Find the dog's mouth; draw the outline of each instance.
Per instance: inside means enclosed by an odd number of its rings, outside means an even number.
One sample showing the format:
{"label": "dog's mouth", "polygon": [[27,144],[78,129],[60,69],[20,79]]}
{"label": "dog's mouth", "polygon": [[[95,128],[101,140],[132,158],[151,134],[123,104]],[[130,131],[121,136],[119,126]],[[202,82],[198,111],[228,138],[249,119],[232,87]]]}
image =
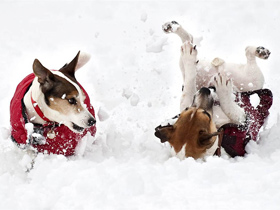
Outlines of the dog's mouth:
{"label": "dog's mouth", "polygon": [[79,132],[81,132],[85,129],[84,128],[79,126],[76,124],[72,122],[73,128],[75,130]]}

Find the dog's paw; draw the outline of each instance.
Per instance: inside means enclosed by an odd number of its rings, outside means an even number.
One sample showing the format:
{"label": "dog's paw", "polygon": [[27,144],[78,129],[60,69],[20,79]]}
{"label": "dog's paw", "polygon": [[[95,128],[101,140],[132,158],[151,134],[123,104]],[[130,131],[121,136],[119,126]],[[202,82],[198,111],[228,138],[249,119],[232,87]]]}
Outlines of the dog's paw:
{"label": "dog's paw", "polygon": [[32,133],[31,136],[31,144],[42,145],[46,144],[46,140],[45,137],[38,133]]}
{"label": "dog's paw", "polygon": [[218,74],[218,76],[215,76],[214,79],[214,84],[216,89],[216,93],[218,94],[219,99],[221,99],[227,97],[231,97],[232,93],[233,93],[233,89],[232,80],[227,78],[226,76],[222,76],[221,74]]}
{"label": "dog's paw", "polygon": [[267,49],[261,46],[259,46],[258,48],[257,46],[256,53],[255,51],[257,57],[261,58],[262,59],[268,59],[269,55],[270,57],[271,52]]}
{"label": "dog's paw", "polygon": [[175,21],[170,21],[172,22],[168,22],[163,25],[162,24],[162,29],[165,33],[169,33],[176,32],[179,26],[180,28],[180,25]]}
{"label": "dog's paw", "polygon": [[196,63],[197,63],[197,49],[195,44],[194,46],[189,42],[185,42],[181,47],[181,55],[184,61],[190,61]]}

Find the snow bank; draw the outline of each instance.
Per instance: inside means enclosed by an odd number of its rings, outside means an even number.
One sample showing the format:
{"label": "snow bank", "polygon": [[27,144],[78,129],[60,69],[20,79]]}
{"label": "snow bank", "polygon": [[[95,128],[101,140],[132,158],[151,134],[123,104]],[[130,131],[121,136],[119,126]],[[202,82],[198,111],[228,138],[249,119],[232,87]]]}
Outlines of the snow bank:
{"label": "snow bank", "polygon": [[[279,138],[280,120],[277,121],[279,101],[279,74],[277,60],[280,53],[276,45],[279,35],[279,2],[248,2],[224,1],[214,5],[210,2],[164,2],[58,2],[29,2],[11,1],[0,3],[1,41],[0,57],[1,71],[2,106],[0,124],[1,129],[0,144],[0,209],[162,209],[232,209],[277,210],[280,205],[280,143]],[[154,134],[154,128],[163,121],[178,114],[182,80],[178,64],[180,41],[176,36],[164,34],[160,29],[163,22],[175,20],[187,27],[190,32],[200,37],[199,58],[220,57],[230,61],[245,61],[244,50],[247,45],[260,45],[268,48],[273,53],[267,61],[257,61],[265,73],[266,87],[271,89],[275,96],[270,118],[265,129],[260,135],[259,143],[250,142],[247,147],[248,154],[245,158],[210,157],[204,162],[189,158],[183,161],[170,157],[170,147],[166,144],[161,144]],[[40,154],[36,157],[32,168],[33,155],[16,147],[9,138],[9,102],[16,87],[23,77],[30,73],[33,61],[36,57],[48,68],[58,69],[75,56],[78,50],[91,53],[91,60],[77,72],[77,78],[89,94],[98,116],[96,138],[86,136],[77,151],[77,155],[68,159],[62,156]]]}

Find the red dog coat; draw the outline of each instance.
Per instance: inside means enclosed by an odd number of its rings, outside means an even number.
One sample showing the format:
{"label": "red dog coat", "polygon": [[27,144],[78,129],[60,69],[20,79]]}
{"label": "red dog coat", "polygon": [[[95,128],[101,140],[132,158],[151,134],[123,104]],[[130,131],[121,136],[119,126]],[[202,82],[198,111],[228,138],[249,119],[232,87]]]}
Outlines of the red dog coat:
{"label": "red dog coat", "polygon": [[[31,145],[39,151],[37,152],[44,152],[56,154],[61,154],[67,156],[73,155],[75,153],[75,149],[79,141],[89,132],[93,137],[96,132],[96,127],[95,125],[85,129],[83,133],[79,134],[72,131],[65,125],[56,125],[53,129],[56,135],[53,139],[48,138],[47,134],[51,129],[54,125],[48,126],[39,125],[39,127],[42,131],[43,135],[46,139],[46,144],[42,145],[34,144]],[[15,92],[10,104],[10,122],[12,127],[11,134],[12,139],[19,145],[23,144],[27,144],[28,134],[25,128],[25,124],[28,122],[26,117],[25,108],[23,103],[23,99],[25,94],[28,90],[32,83],[35,77],[33,73],[23,79],[18,85]],[[84,102],[87,107],[89,112],[95,117],[95,113],[90,101],[89,97],[87,93],[79,83],[79,85],[84,93],[86,97]]]}
{"label": "red dog coat", "polygon": [[[221,144],[225,151],[233,157],[238,156],[244,156],[245,152],[245,147],[249,140],[253,140],[256,141],[258,136],[259,131],[269,114],[269,110],[272,104],[273,100],[273,96],[271,91],[267,89],[259,89],[261,90],[252,91],[248,92],[238,93],[236,97],[236,101],[240,106],[240,107],[244,108],[246,114],[248,118],[245,126],[242,126],[234,124],[227,124],[221,127],[223,130],[223,136]],[[259,105],[255,108],[250,102],[250,95],[257,94],[260,99]]]}

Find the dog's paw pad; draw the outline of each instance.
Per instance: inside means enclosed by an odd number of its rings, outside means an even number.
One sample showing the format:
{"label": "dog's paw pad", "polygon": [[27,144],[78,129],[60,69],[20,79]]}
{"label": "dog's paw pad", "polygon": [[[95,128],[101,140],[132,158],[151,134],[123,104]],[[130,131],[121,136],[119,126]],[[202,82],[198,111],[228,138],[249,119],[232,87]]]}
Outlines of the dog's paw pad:
{"label": "dog's paw pad", "polygon": [[271,52],[267,49],[261,46],[259,46],[258,48],[257,46],[256,52],[256,56],[262,59],[268,59],[269,55],[270,57]]}
{"label": "dog's paw pad", "polygon": [[172,21],[170,22],[165,23],[162,27],[162,29],[165,33],[169,33],[176,32],[179,26],[180,28],[180,26],[176,21]]}

